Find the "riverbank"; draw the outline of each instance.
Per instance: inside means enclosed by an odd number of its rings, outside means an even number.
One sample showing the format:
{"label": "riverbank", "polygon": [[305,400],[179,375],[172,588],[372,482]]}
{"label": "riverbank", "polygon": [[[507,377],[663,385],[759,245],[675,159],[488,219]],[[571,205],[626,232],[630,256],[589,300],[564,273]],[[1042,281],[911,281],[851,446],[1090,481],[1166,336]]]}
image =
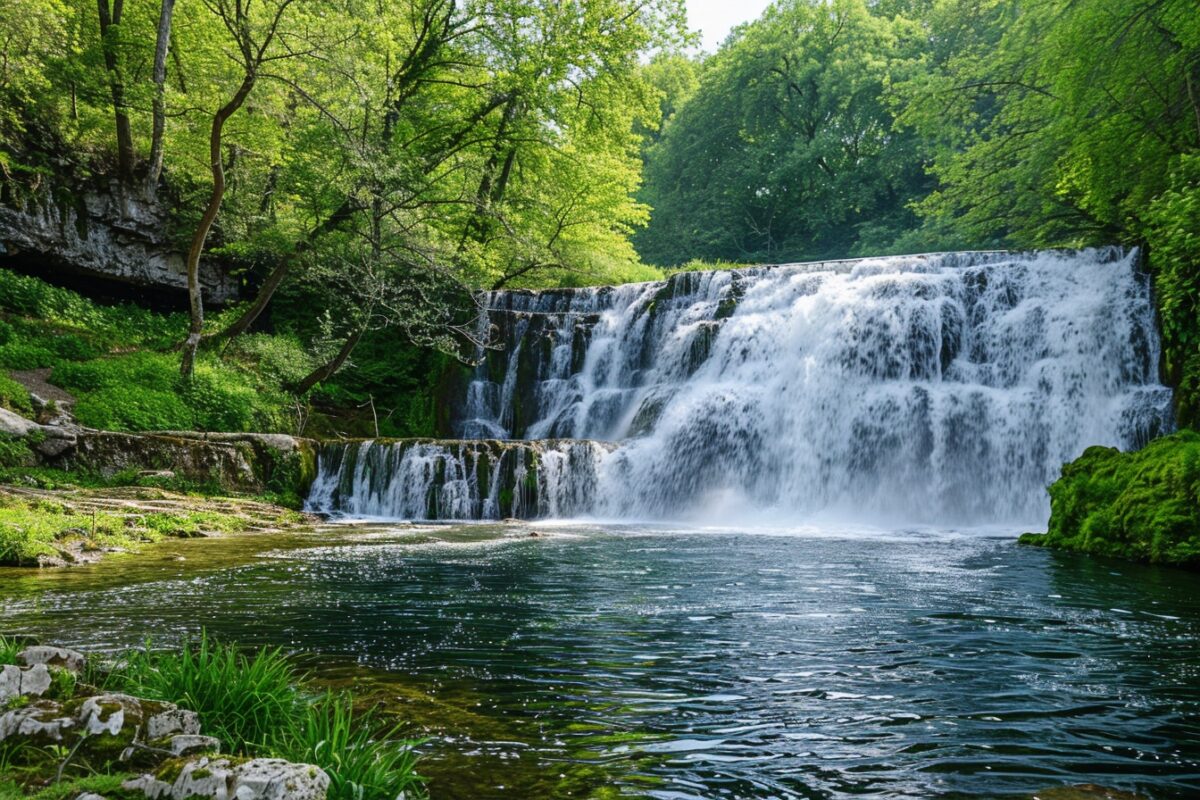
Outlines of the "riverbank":
{"label": "riverbank", "polygon": [[277,532],[311,525],[315,519],[294,510],[248,498],[190,495],[147,486],[91,488],[75,487],[51,489],[26,486],[0,485],[0,567],[59,567],[92,563],[112,553],[137,553],[143,546],[169,538],[198,538],[238,533]]}

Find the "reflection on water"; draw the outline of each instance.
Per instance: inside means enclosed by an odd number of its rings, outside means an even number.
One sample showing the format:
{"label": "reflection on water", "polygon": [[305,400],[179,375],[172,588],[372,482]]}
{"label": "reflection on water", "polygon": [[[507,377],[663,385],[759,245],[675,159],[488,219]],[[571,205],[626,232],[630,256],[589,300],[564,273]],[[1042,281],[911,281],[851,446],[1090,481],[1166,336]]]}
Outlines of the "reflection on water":
{"label": "reflection on water", "polygon": [[206,627],[223,637],[314,652],[324,678],[362,685],[431,737],[424,763],[436,798],[640,796],[667,799],[982,796],[1026,793],[1050,785],[1091,781],[1170,798],[1200,794],[1200,575],[1062,556],[1015,546],[1010,539],[913,531],[888,535],[682,531],[631,526],[543,526],[536,529],[489,526],[399,528],[378,526],[330,527],[313,534],[172,543],[152,550],[150,556],[53,574],[19,573],[0,582],[4,626],[70,644],[114,648]]}

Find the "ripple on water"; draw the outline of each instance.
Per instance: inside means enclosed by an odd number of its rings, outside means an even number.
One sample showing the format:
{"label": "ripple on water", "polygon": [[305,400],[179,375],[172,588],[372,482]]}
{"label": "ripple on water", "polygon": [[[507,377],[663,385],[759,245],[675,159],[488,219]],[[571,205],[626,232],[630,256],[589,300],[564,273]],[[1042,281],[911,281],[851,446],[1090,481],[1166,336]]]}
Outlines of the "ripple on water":
{"label": "ripple on water", "polygon": [[[755,536],[736,531],[643,530],[587,525],[540,525],[536,540],[499,526],[404,528],[346,526],[251,547],[233,542],[177,545],[187,562],[148,562],[21,579],[0,588],[6,626],[39,631],[46,639],[110,648],[140,643],[147,634],[166,639],[204,624],[217,635],[319,653],[311,663],[331,679],[365,681],[430,735],[425,762],[439,798],[582,797],[613,784],[628,795],[658,798],[775,798],[981,796],[1027,792],[1058,783],[1100,782],[1167,798],[1200,796],[1200,577],[1180,572],[1104,565],[976,536]],[[236,558],[221,557],[222,547],[241,547]]]}

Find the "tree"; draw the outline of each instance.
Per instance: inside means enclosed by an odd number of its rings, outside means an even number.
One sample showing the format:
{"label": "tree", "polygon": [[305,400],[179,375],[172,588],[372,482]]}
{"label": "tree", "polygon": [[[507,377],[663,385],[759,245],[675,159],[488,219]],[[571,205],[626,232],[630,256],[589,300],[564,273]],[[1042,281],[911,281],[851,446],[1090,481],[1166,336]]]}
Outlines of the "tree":
{"label": "tree", "polygon": [[926,191],[921,144],[914,135],[895,132],[888,88],[919,67],[919,28],[904,17],[880,17],[862,0],[787,0],[770,7],[763,18],[740,29],[702,68],[699,88],[666,125],[660,141],[648,150],[644,198],[655,208],[649,228],[636,238],[643,257],[657,264],[674,265],[694,258],[768,262],[855,254],[864,238],[876,242],[916,224],[906,204]]}
{"label": "tree", "polygon": [[258,81],[262,68],[268,63],[295,56],[296,52],[286,45],[273,49],[273,45],[281,41],[281,27],[286,13],[295,0],[270,0],[262,6],[257,6],[246,0],[207,0],[206,5],[221,21],[228,32],[235,52],[230,54],[240,68],[241,79],[232,95],[212,116],[209,139],[209,165],[212,181],[209,197],[193,236],[186,259],[190,322],[188,336],[182,348],[181,376],[190,379],[203,330],[204,318],[202,290],[199,279],[199,267],[206,240],[219,212],[226,190],[226,180],[222,142],[225,124],[243,105]]}

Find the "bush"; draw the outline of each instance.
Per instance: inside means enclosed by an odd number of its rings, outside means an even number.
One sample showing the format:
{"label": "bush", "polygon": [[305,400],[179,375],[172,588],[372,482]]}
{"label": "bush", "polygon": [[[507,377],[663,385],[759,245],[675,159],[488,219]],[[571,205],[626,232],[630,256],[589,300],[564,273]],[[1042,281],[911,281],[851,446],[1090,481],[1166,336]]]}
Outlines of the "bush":
{"label": "bush", "polygon": [[0,309],[19,314],[80,329],[113,345],[130,346],[166,347],[181,337],[187,326],[185,314],[164,315],[130,304],[101,306],[72,291],[51,285],[36,278],[0,269]]}
{"label": "bush", "polygon": [[80,424],[99,429],[121,431],[186,430],[194,428],[194,413],[174,392],[146,388],[140,384],[120,387],[109,387],[80,396],[74,408],[75,415]]}
{"label": "bush", "polygon": [[1051,515],[1047,534],[1025,534],[1021,542],[1145,562],[1200,567],[1200,433],[1186,430],[1152,442],[1140,451],[1128,453],[1105,447],[1089,447],[1078,460],[1064,466],[1062,477],[1050,487]]}
{"label": "bush", "polygon": [[0,374],[0,406],[21,414],[28,416],[32,414],[32,405],[29,393],[24,386],[12,379],[6,375]]}
{"label": "bush", "polygon": [[0,466],[5,468],[19,466],[25,464],[31,453],[24,439],[10,437],[6,434],[0,434]]}

